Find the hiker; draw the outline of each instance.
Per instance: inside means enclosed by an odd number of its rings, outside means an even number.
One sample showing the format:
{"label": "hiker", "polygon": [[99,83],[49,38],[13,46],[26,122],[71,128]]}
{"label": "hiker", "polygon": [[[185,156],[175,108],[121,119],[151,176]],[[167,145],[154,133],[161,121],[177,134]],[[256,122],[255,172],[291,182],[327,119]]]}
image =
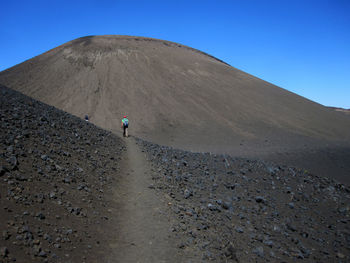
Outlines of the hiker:
{"label": "hiker", "polygon": [[89,119],[88,115],[85,115],[85,121],[88,122],[89,122]]}
{"label": "hiker", "polygon": [[123,135],[124,137],[128,137],[128,126],[129,122],[126,115],[125,117],[124,115],[124,119],[123,117],[121,124],[121,128],[123,128]]}

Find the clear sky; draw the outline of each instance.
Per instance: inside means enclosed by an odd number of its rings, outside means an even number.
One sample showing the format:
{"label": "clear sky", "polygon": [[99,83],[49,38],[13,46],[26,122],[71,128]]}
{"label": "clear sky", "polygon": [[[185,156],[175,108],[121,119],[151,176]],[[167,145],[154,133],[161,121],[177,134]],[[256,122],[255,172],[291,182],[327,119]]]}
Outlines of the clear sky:
{"label": "clear sky", "polygon": [[350,0],[279,0],[273,1],[255,0],[226,1],[214,0],[138,1],[134,0],[124,1],[90,0],[30,1],[0,0],[0,71],[15,65],[71,40],[82,36],[112,34],[142,36],[168,40],[187,45],[210,54],[239,69],[326,106],[350,108]]}

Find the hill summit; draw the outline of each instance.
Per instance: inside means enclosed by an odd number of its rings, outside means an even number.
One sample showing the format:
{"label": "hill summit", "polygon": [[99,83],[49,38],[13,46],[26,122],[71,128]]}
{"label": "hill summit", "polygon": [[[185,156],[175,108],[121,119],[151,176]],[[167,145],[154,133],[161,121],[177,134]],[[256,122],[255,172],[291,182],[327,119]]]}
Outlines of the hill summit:
{"label": "hill summit", "polygon": [[87,114],[94,124],[114,132],[120,132],[120,120],[123,115],[128,115],[130,122],[130,131],[132,135],[157,143],[193,151],[204,151],[245,155],[265,156],[290,151],[303,151],[307,147],[316,148],[350,146],[350,117],[332,110],[239,70],[216,58],[198,50],[176,43],[151,38],[113,35],[114,36],[89,36],[76,39],[4,71],[0,72],[0,83],[32,97],[82,118]]}

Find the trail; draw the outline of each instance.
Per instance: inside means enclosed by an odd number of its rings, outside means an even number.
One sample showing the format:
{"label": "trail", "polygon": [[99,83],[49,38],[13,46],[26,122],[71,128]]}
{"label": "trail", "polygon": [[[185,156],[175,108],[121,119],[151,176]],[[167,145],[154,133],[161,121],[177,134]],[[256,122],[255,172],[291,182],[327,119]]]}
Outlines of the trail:
{"label": "trail", "polygon": [[157,195],[155,190],[148,187],[152,184],[150,167],[146,159],[145,154],[141,152],[133,138],[125,138],[127,149],[127,155],[124,161],[122,178],[116,190],[115,197],[119,208],[117,214],[118,227],[117,242],[111,245],[114,251],[113,258],[108,262],[183,262],[183,257],[177,253],[175,241],[170,238],[170,230],[171,226],[166,213],[166,203]]}

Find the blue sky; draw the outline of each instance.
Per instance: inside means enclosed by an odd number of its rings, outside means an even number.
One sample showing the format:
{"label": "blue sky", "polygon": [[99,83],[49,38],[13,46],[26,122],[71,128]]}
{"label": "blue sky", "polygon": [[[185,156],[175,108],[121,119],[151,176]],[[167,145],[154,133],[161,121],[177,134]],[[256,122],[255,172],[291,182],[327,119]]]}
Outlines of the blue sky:
{"label": "blue sky", "polygon": [[105,0],[65,1],[29,1],[3,0],[0,4],[0,71],[22,62],[66,42],[82,36],[112,34],[154,37],[184,44],[208,53],[239,69],[326,106],[350,107],[350,0],[306,0],[252,1],[248,0],[233,1],[180,0],[174,1],[109,1]]}

